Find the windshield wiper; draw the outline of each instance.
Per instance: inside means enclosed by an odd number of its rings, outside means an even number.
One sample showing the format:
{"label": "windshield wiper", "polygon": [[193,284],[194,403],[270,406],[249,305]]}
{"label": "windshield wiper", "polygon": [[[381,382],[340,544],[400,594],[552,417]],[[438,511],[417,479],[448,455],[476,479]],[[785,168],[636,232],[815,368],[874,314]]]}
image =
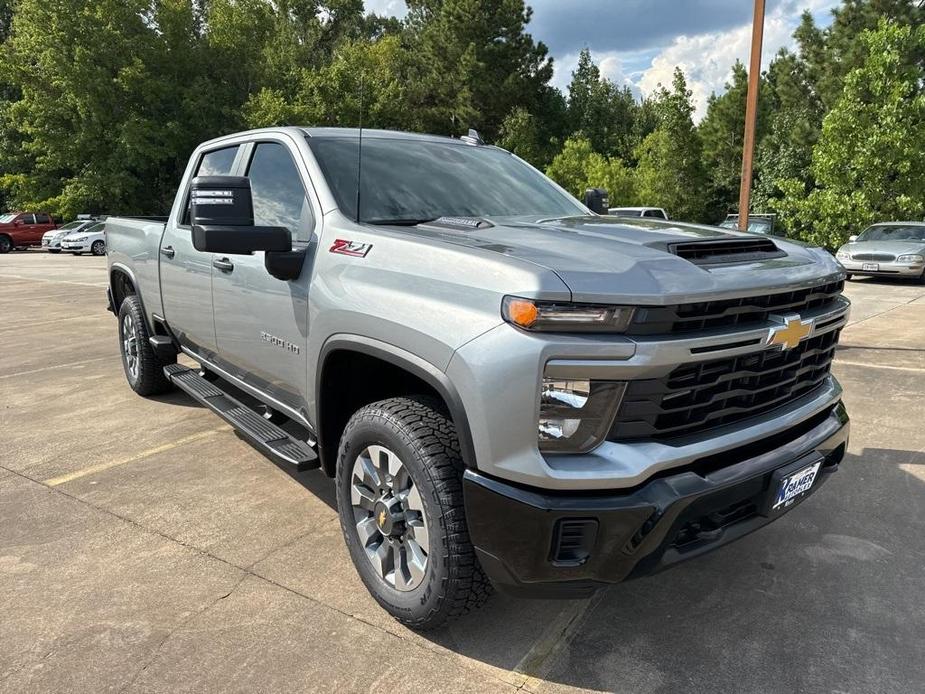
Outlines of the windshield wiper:
{"label": "windshield wiper", "polygon": [[361,223],[376,225],[414,226],[434,221],[437,218],[381,218],[377,219],[365,219],[361,220]]}

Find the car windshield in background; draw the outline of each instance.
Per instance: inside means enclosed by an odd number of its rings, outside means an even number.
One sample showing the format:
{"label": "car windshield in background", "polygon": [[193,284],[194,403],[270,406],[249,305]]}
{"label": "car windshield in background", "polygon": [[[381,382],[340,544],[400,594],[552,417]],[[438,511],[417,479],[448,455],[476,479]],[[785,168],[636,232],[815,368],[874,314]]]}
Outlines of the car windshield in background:
{"label": "car windshield in background", "polygon": [[[469,217],[532,215],[567,216],[585,214],[584,209],[554,186],[538,172],[503,150],[455,143],[369,136],[363,138],[362,169],[361,221],[369,223],[386,223],[413,224],[446,216]],[[321,137],[308,140],[342,213],[356,219],[358,139]]]}
{"label": "car windshield in background", "polygon": [[96,223],[86,229],[87,233],[96,233],[104,231],[105,225],[104,223]]}
{"label": "car windshield in background", "polygon": [[66,224],[59,229],[62,230],[66,230],[71,229],[78,228],[85,223],[81,221],[75,221],[70,223]]}
{"label": "car windshield in background", "polygon": [[[768,234],[771,229],[771,223],[765,220],[759,220],[749,219],[748,231],[752,233],[757,233]],[[718,225],[723,228],[734,229],[738,229],[738,220],[727,220]]]}
{"label": "car windshield in background", "polygon": [[14,220],[17,215],[14,213],[10,214],[5,214],[1,216],[0,217],[0,223],[8,223]]}
{"label": "car windshield in background", "polygon": [[884,225],[870,227],[861,233],[857,240],[861,242],[870,241],[925,241],[925,225]]}

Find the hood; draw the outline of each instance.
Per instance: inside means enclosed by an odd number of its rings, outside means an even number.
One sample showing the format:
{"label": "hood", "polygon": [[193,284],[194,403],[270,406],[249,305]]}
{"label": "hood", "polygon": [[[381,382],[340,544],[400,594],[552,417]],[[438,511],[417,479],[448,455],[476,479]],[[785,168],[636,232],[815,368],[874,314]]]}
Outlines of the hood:
{"label": "hood", "polygon": [[925,241],[865,241],[863,242],[852,242],[843,246],[840,250],[850,253],[884,253],[898,256],[905,254],[920,254],[925,252]]}
{"label": "hood", "polygon": [[[776,289],[785,290],[800,286],[811,286],[840,277],[843,271],[831,255],[823,250],[776,238],[714,227],[643,218],[622,218],[602,216],[583,216],[557,219],[527,218],[486,218],[494,226],[478,225],[483,228],[453,228],[437,224],[406,228],[410,232],[491,251],[534,264],[555,272],[569,288],[574,301],[593,302],[634,302],[657,304],[698,300],[729,297],[730,291],[739,296],[758,295]],[[759,258],[748,255],[714,264],[695,262],[679,255],[675,245],[695,242],[754,241],[772,242],[780,250]]]}

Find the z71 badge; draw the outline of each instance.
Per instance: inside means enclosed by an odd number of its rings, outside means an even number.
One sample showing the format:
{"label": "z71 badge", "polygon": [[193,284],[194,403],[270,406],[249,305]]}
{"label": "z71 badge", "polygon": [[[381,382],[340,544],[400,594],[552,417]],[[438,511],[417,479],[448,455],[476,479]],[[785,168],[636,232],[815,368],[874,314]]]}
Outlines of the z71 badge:
{"label": "z71 badge", "polygon": [[337,253],[355,257],[365,257],[372,248],[372,243],[362,243],[341,239],[337,239],[329,249],[330,253]]}

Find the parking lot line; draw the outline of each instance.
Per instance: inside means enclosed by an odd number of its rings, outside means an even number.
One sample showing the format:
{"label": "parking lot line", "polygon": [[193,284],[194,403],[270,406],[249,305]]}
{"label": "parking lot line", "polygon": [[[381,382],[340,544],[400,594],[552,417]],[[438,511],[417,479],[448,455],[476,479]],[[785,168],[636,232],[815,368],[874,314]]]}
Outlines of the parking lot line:
{"label": "parking lot line", "polygon": [[226,425],[183,437],[169,443],[149,449],[125,459],[106,462],[43,481],[45,485],[53,487],[112,468],[141,460],[150,456],[168,451],[183,445],[215,435],[215,434],[231,430],[231,426]]}
{"label": "parking lot line", "polygon": [[21,376],[32,374],[45,371],[66,368],[71,368],[103,360],[112,360],[114,356],[108,355],[80,361],[66,363],[8,374],[0,375],[0,380]]}

